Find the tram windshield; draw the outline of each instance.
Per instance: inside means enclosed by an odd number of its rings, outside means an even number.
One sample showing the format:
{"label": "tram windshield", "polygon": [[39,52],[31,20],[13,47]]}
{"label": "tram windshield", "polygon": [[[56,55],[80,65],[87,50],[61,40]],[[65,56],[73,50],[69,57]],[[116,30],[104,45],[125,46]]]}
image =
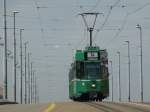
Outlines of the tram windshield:
{"label": "tram windshield", "polygon": [[99,62],[95,63],[97,62],[94,62],[90,63],[85,63],[85,75],[86,75],[88,79],[100,79],[100,63]]}

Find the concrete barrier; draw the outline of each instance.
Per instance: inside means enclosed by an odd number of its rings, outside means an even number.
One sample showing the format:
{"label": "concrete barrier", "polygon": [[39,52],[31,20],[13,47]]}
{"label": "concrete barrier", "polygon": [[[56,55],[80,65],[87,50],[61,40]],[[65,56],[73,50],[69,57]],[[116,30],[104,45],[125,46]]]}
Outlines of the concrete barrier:
{"label": "concrete barrier", "polygon": [[0,105],[13,104],[19,104],[16,102],[10,101],[2,99],[0,101]]}
{"label": "concrete barrier", "polygon": [[0,99],[3,99],[3,88],[0,84]]}

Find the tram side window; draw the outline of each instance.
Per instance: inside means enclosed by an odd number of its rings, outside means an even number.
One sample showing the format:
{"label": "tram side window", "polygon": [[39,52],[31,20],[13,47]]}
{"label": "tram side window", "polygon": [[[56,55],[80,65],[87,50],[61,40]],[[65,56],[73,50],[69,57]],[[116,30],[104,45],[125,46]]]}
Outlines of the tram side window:
{"label": "tram side window", "polygon": [[74,70],[72,68],[69,73],[69,79],[70,81],[74,79],[75,75],[74,77]]}
{"label": "tram side window", "polygon": [[101,73],[103,74],[103,78],[108,76],[108,68],[104,66],[101,66]]}
{"label": "tram side window", "polygon": [[83,78],[84,72],[84,63],[82,62],[77,62],[76,65],[76,70],[77,78]]}
{"label": "tram side window", "polygon": [[75,63],[72,63],[71,66],[71,68],[69,72],[69,80],[72,80],[76,78],[76,67]]}

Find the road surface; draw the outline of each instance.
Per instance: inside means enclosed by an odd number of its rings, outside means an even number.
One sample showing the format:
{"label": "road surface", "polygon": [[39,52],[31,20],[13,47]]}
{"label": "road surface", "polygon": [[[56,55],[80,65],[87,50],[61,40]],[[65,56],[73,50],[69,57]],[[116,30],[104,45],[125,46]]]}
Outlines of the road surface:
{"label": "road surface", "polygon": [[32,104],[28,105],[22,104],[23,105],[19,104],[4,105],[0,105],[0,112],[150,112],[150,106],[149,104],[131,103],[120,103],[102,102],[66,102],[64,103],[58,103],[40,104]]}

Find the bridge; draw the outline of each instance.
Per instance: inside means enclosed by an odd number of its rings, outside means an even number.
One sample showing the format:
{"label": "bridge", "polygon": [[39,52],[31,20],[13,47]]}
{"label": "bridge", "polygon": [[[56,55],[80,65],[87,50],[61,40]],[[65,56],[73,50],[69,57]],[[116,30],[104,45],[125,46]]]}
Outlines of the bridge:
{"label": "bridge", "polygon": [[56,103],[40,104],[22,105],[19,104],[15,105],[8,105],[0,106],[0,111],[3,112],[149,112],[150,110],[150,104],[132,103],[122,103],[104,102],[67,102],[63,103]]}
{"label": "bridge", "polygon": [[[150,78],[149,72],[150,64],[150,36],[150,17],[149,13],[150,7],[150,0],[0,0],[0,112],[150,112],[150,90],[149,86]],[[91,100],[83,103],[82,100]],[[68,93],[71,87],[71,95]],[[69,81],[72,84],[69,88]],[[77,56],[74,51],[78,51]],[[93,22],[93,26],[89,24]],[[86,24],[83,26],[83,22]],[[97,59],[97,64],[95,63]],[[97,102],[102,100],[102,102]]]}

